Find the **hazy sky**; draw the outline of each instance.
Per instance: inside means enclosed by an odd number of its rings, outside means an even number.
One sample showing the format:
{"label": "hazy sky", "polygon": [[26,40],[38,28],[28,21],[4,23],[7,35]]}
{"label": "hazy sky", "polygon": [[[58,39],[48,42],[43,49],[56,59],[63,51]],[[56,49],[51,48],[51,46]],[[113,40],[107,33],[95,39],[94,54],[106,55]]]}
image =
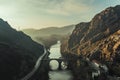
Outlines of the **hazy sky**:
{"label": "hazy sky", "polygon": [[6,21],[8,21],[10,25],[15,28],[21,27],[19,28],[39,28],[48,27],[59,26],[63,26],[72,24],[76,24],[80,22],[84,22],[89,21],[92,19],[95,14],[101,11],[107,7],[110,6],[114,6],[118,4],[120,4],[120,0],[0,0],[0,17]]}

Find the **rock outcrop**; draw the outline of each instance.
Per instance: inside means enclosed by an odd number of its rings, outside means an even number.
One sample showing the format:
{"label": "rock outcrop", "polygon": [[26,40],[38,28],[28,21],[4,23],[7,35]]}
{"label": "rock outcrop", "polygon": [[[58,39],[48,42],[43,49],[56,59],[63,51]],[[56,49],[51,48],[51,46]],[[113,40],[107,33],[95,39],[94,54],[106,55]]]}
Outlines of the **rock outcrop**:
{"label": "rock outcrop", "polygon": [[[63,56],[68,55],[84,56],[85,57],[90,59],[91,61],[94,60],[98,61],[99,63],[103,63],[107,65],[107,62],[111,63],[108,66],[112,74],[119,76],[120,76],[120,70],[118,65],[120,65],[120,32],[120,5],[118,5],[114,7],[110,7],[106,9],[98,14],[89,22],[84,22],[77,24],[75,29],[74,29],[72,33],[68,39],[69,40],[65,40],[61,46],[61,52]],[[113,65],[112,66],[112,67],[109,66]],[[116,71],[119,70],[119,72]]]}

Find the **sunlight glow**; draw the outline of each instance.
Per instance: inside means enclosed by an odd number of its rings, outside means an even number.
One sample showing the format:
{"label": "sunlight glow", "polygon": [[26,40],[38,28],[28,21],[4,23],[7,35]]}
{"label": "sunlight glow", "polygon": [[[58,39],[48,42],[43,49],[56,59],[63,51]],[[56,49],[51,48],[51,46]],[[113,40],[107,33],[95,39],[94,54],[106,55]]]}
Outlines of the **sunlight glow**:
{"label": "sunlight glow", "polygon": [[80,23],[81,22],[87,22],[91,20],[95,14],[99,13],[102,10],[110,6],[114,6],[119,4],[120,2],[120,0],[85,0],[10,0],[12,1],[4,0],[0,0],[0,18],[4,19],[6,21],[10,22],[10,25],[15,28],[19,27],[24,28],[39,28],[55,26],[56,27],[61,26],[61,27],[63,26]]}

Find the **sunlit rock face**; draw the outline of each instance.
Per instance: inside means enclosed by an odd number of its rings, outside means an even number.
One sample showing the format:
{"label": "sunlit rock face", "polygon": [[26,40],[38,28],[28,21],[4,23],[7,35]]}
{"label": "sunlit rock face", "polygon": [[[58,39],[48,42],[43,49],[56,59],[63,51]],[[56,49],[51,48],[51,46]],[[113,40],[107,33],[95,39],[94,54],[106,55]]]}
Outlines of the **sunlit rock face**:
{"label": "sunlit rock face", "polygon": [[36,61],[40,55],[42,55],[44,51],[43,46],[35,42],[28,36],[21,32],[19,32],[12,28],[11,27],[8,23],[1,19],[0,20],[0,79],[3,80],[18,80],[23,77],[27,74],[32,70],[34,66]]}
{"label": "sunlit rock face", "polygon": [[[120,76],[120,68],[115,66],[120,65],[119,60],[120,62],[120,5],[114,7],[110,7],[104,10],[96,15],[95,16],[90,22],[84,22],[77,24],[75,29],[73,31],[69,38],[63,42],[63,44],[61,46],[61,51],[63,56],[70,55],[74,55],[78,56],[83,55],[81,56],[87,57],[91,60],[96,60],[100,62],[100,63],[104,63],[107,64],[107,62],[110,62],[109,66],[108,64],[110,71],[111,69],[112,73],[117,75]],[[110,67],[110,66],[114,64],[114,66]],[[119,70],[119,72],[116,71]],[[112,69],[115,68],[114,70]]]}

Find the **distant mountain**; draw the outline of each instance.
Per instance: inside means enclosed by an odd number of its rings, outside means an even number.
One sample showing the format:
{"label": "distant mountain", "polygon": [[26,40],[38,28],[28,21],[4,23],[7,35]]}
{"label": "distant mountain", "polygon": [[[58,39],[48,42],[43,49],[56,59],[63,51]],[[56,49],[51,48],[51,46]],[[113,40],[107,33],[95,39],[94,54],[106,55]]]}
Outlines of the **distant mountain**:
{"label": "distant mountain", "polygon": [[40,29],[39,30],[35,29],[26,29],[22,30],[23,32],[32,37],[32,39],[38,42],[38,43],[42,43],[46,46],[49,47],[57,42],[57,41],[62,39],[67,36],[71,34],[73,29],[74,29],[75,26],[73,25],[67,25],[69,26],[59,27],[61,28],[56,27],[52,27]]}
{"label": "distant mountain", "polygon": [[40,29],[39,30],[35,29],[26,29],[22,30],[22,31],[31,36],[41,36],[42,37],[54,35],[62,35],[71,34],[71,33],[75,26],[73,25],[68,25],[70,26],[65,26],[60,28],[56,27],[52,27]]}
{"label": "distant mountain", "polygon": [[[95,16],[90,22],[84,22],[77,24],[75,29],[73,31],[69,38],[70,39],[65,40],[62,45],[61,50],[61,51],[64,56],[67,55],[71,55],[82,56],[88,58],[92,61],[93,60],[97,60],[95,61],[102,64],[106,64],[108,66],[110,73],[110,74],[118,76],[120,76],[120,5],[114,7],[110,7],[104,10],[96,15]],[[76,71],[78,71],[77,69]],[[109,62],[111,63],[108,63]]]}
{"label": "distant mountain", "polygon": [[43,54],[44,50],[43,46],[33,41],[30,37],[26,35],[22,32],[21,31],[19,32],[12,28],[11,27],[7,22],[1,19],[0,20],[0,79],[5,80],[17,80],[22,77],[26,75],[29,71],[31,71],[36,61],[41,54]]}

